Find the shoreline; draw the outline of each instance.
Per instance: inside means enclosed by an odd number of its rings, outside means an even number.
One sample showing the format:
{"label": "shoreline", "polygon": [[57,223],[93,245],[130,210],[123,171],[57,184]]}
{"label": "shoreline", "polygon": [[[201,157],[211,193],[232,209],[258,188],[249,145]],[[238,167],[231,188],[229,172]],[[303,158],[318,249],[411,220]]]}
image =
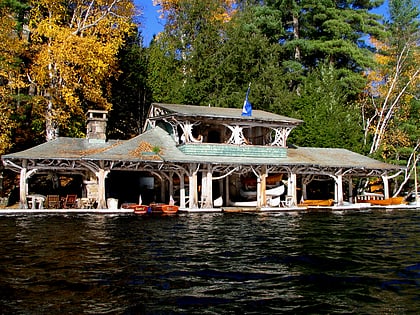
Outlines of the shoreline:
{"label": "shoreline", "polygon": [[[365,204],[352,204],[354,205],[334,206],[316,206],[294,207],[269,207],[265,208],[235,207],[229,207],[197,209],[181,208],[179,209],[178,213],[183,214],[212,213],[284,213],[302,213],[325,212],[355,212],[375,210],[420,210],[420,205],[399,205],[381,206]],[[135,214],[133,209],[50,209],[24,209],[10,207],[6,208],[0,208],[0,215],[15,214]]]}

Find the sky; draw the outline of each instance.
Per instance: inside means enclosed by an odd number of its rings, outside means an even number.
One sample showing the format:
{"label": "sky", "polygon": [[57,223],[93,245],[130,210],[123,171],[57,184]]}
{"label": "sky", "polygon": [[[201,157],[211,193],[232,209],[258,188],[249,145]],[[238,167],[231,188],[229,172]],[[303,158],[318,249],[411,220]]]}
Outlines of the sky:
{"label": "sky", "polygon": [[[141,28],[142,34],[144,38],[144,45],[148,46],[152,39],[154,35],[158,33],[163,30],[164,25],[164,21],[159,18],[160,13],[158,12],[159,6],[153,6],[153,0],[134,0],[135,4],[142,10],[143,14],[141,20],[142,25]],[[382,14],[386,14],[387,10],[387,4],[388,0],[386,0],[384,5],[379,8],[372,11],[373,13]]]}
{"label": "sky", "polygon": [[158,33],[163,30],[163,21],[159,17],[160,13],[158,12],[159,8],[158,6],[153,6],[153,0],[135,0],[135,4],[140,7],[143,13],[141,20],[141,24],[142,24],[141,28],[142,34],[144,37],[144,43],[147,47],[154,36]]}

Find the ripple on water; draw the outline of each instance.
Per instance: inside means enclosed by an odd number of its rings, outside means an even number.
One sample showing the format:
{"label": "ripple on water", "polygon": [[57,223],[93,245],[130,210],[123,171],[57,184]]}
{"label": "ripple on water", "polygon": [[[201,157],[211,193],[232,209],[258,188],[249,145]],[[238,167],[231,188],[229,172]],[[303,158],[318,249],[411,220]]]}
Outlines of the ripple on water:
{"label": "ripple on water", "polygon": [[336,313],[379,314],[414,313],[420,308],[420,214],[412,211],[339,214],[265,215],[251,214],[205,214],[158,217],[83,215],[0,216],[0,234],[2,241],[0,252],[0,306],[2,313],[25,314],[29,313],[74,314],[163,314],[202,313],[209,314],[232,313],[262,314],[285,313],[301,314],[316,313]]}

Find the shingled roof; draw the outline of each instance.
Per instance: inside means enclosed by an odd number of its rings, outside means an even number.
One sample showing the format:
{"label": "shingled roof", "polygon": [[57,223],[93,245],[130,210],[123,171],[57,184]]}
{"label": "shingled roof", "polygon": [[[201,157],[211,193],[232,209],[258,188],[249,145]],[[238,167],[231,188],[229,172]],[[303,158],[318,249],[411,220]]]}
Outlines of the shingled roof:
{"label": "shingled roof", "polygon": [[252,116],[242,116],[242,109],[234,108],[211,107],[207,106],[169,104],[153,103],[152,107],[158,108],[165,112],[167,115],[157,117],[160,118],[165,116],[182,117],[193,117],[199,120],[205,118],[229,120],[234,120],[239,123],[244,122],[263,122],[266,124],[283,124],[285,123],[293,125],[298,125],[302,123],[302,120],[292,118],[260,110],[252,110]]}
{"label": "shingled roof", "polygon": [[86,139],[74,138],[61,138],[39,145],[27,150],[3,156],[3,159],[13,160],[20,159],[82,160],[87,161],[91,160],[144,162],[159,163],[203,163],[237,165],[261,165],[296,166],[322,168],[358,169],[358,173],[367,174],[371,170],[394,171],[401,170],[400,166],[389,164],[340,148],[311,148],[305,147],[289,148],[287,157],[268,157],[264,156],[258,157],[217,156],[203,155],[187,155],[180,150],[172,136],[162,128],[156,127],[132,139],[124,141],[107,141],[103,143],[90,142]]}

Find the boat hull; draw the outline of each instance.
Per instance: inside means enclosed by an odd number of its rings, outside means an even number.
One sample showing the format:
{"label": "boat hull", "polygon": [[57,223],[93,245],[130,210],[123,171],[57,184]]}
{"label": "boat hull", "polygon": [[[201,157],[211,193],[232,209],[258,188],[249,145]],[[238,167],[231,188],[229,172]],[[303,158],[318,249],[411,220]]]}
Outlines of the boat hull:
{"label": "boat hull", "polygon": [[178,206],[172,205],[163,205],[161,208],[162,212],[165,214],[176,214],[178,212],[179,208]]}
{"label": "boat hull", "polygon": [[[270,189],[268,189],[265,191],[265,195],[275,197],[283,195],[285,192],[285,186],[283,185]],[[245,198],[248,199],[255,199],[257,195],[257,191],[255,190],[242,190],[241,188],[240,193],[240,195]]]}
{"label": "boat hull", "polygon": [[380,200],[372,200],[366,201],[372,205],[383,205],[381,206],[397,205],[404,204],[404,197],[391,197],[393,198],[389,198]]}
{"label": "boat hull", "polygon": [[298,205],[300,206],[333,206],[334,204],[334,200],[332,199],[329,199],[325,200],[305,200]]}
{"label": "boat hull", "polygon": [[134,209],[134,213],[138,215],[143,215],[148,213],[149,207],[150,206],[142,205],[136,205]]}

